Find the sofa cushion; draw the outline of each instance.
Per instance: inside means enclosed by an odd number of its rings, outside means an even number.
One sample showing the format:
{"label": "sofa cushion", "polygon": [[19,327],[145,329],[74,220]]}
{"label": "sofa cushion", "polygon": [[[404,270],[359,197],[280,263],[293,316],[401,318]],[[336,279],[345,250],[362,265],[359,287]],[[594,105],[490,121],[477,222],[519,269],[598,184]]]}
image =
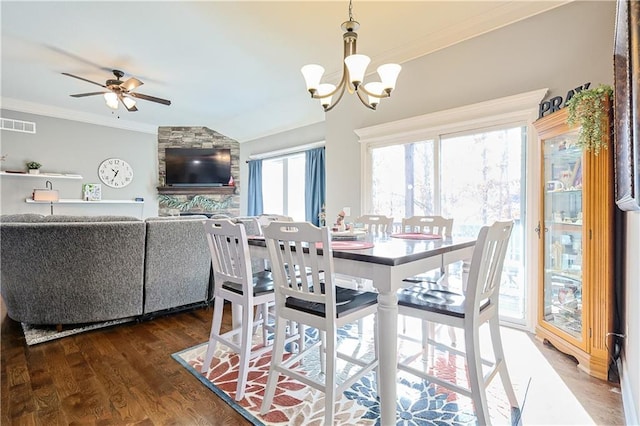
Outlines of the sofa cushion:
{"label": "sofa cushion", "polygon": [[0,252],[2,293],[10,318],[30,324],[76,324],[132,317],[142,314],[145,234],[145,223],[139,221],[115,221],[99,223],[1,223],[0,228],[0,237],[2,244]]}
{"label": "sofa cushion", "polygon": [[211,262],[210,253],[203,224],[206,216],[196,217],[173,217],[150,218],[146,219],[145,276],[145,291],[144,310],[145,314],[196,303],[208,301],[210,292],[210,278]]}
{"label": "sofa cushion", "polygon": [[19,214],[12,214],[0,215],[0,222],[7,223],[27,223],[42,222],[45,216],[40,214],[26,213]]}

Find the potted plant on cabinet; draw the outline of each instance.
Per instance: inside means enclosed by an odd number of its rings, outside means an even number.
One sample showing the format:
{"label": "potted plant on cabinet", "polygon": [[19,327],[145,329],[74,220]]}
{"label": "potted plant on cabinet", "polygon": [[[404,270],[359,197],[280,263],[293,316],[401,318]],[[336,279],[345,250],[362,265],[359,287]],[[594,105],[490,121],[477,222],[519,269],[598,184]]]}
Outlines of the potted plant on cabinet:
{"label": "potted plant on cabinet", "polygon": [[39,163],[34,161],[30,161],[26,163],[26,164],[29,174],[39,174],[39,170],[42,165]]}
{"label": "potted plant on cabinet", "polygon": [[610,101],[613,97],[613,90],[611,86],[605,85],[601,85],[596,88],[583,90],[575,94],[567,103],[568,113],[567,120],[567,124],[571,126],[578,125],[580,128],[576,145],[588,151],[593,151],[594,155],[598,155],[602,148],[607,149],[606,139],[603,137],[609,130],[605,118],[609,112],[609,105]]}

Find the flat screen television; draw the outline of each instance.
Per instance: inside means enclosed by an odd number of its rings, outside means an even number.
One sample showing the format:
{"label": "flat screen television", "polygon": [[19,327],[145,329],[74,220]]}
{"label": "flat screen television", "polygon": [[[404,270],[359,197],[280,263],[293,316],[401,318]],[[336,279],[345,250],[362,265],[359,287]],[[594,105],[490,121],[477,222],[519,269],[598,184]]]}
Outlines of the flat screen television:
{"label": "flat screen television", "polygon": [[218,148],[166,148],[165,153],[166,177],[166,185],[171,186],[220,186],[228,184],[231,176],[231,160],[230,149]]}

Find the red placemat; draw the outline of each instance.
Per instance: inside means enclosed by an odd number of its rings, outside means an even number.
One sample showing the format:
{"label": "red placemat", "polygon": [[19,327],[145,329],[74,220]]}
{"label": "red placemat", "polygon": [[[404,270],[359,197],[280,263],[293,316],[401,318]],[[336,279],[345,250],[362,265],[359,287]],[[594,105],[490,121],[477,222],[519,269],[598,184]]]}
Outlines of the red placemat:
{"label": "red placemat", "polygon": [[[350,241],[332,241],[331,244],[332,249],[348,250],[361,249],[368,249],[374,247],[373,243],[365,241]],[[316,248],[322,248],[322,243],[316,243]]]}
{"label": "red placemat", "polygon": [[395,238],[408,239],[421,240],[442,239],[441,235],[434,234],[416,233],[398,233],[394,234],[391,234],[391,237]]}

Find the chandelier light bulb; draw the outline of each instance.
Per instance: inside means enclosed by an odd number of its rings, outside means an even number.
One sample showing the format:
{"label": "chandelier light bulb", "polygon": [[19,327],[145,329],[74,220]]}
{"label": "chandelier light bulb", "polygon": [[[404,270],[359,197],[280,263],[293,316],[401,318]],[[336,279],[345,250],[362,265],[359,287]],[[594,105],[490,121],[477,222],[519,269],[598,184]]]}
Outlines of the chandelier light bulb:
{"label": "chandelier light bulb", "polygon": [[317,91],[317,93],[320,98],[321,105],[325,108],[331,105],[332,100],[332,96],[326,96],[335,90],[336,86],[332,84],[325,83],[323,84],[319,84]]}
{"label": "chandelier light bulb", "polygon": [[302,67],[301,71],[304,77],[306,85],[308,91],[312,92],[312,93],[318,90],[322,76],[325,70],[322,66],[315,64],[309,64]]}
{"label": "chandelier light bulb", "polygon": [[118,98],[116,94],[112,92],[109,92],[104,94],[104,98],[106,102],[107,106],[113,109],[118,109]]}
{"label": "chandelier light bulb", "polygon": [[136,101],[133,99],[129,97],[125,96],[123,96],[122,100],[125,105],[128,109],[130,109],[136,105]]}
{"label": "chandelier light bulb", "polygon": [[368,56],[360,54],[353,54],[345,58],[344,61],[348,69],[350,78],[350,82],[357,88],[358,85],[363,82],[366,69],[370,62],[370,58]]}
{"label": "chandelier light bulb", "polygon": [[389,92],[391,92],[395,87],[396,81],[399,74],[401,70],[401,66],[397,64],[385,64],[378,67],[377,71],[381,79],[383,88]]}
{"label": "chandelier light bulb", "polygon": [[[368,96],[369,104],[375,108],[380,101],[384,91],[383,83],[379,82],[372,82],[365,84],[365,90],[372,94]],[[379,95],[377,96],[371,96],[373,95]]]}

